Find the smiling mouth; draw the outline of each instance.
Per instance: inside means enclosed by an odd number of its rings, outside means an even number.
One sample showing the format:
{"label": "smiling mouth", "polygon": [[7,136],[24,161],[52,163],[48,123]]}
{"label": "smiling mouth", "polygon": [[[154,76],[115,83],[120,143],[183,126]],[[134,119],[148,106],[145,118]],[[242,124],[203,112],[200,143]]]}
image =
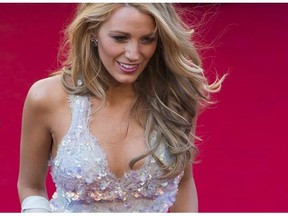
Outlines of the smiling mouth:
{"label": "smiling mouth", "polygon": [[120,62],[117,61],[118,64],[120,69],[123,73],[132,73],[136,72],[140,64],[127,64]]}
{"label": "smiling mouth", "polygon": [[135,69],[140,65],[138,64],[127,64],[120,62],[118,62],[119,65],[124,68],[129,69]]}

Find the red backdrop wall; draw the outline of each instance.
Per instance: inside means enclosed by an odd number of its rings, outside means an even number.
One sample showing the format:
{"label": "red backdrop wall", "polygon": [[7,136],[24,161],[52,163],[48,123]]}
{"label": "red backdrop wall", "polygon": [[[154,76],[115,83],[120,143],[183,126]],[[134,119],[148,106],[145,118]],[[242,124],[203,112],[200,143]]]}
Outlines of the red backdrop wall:
{"label": "red backdrop wall", "polygon": [[[215,71],[221,74],[228,71],[230,75],[225,82],[221,93],[217,94],[216,99],[220,102],[207,110],[200,116],[198,126],[198,134],[202,137],[200,163],[194,166],[194,173],[199,195],[199,211],[204,212],[287,212],[288,189],[287,154],[288,150],[287,143],[288,98],[286,85],[288,81],[287,65],[288,47],[287,39],[288,33],[287,25],[288,21],[288,4],[237,4],[201,5],[200,10],[211,11],[204,16],[210,21],[202,31],[203,41],[209,43],[216,40],[212,50],[203,53],[204,61],[204,67],[212,78]],[[75,8],[75,4],[0,4],[0,126],[1,139],[0,152],[0,186],[2,194],[0,198],[0,212],[16,212],[20,210],[16,186],[18,173],[20,136],[22,108],[26,94],[31,84],[37,80],[45,77],[58,66],[56,58],[59,45],[60,32],[71,17]],[[49,177],[48,184],[49,196],[54,188]],[[191,4],[184,5],[191,9]]]}

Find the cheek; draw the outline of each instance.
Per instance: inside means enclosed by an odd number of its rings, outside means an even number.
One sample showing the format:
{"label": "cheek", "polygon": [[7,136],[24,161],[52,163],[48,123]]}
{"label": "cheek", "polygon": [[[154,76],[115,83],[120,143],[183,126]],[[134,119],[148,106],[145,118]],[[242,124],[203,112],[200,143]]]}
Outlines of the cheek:
{"label": "cheek", "polygon": [[[121,48],[117,46],[111,45],[111,43],[103,43],[103,45],[101,46],[99,46],[99,54],[101,58],[106,58],[105,61],[109,60],[109,57],[112,61],[113,58],[117,57],[122,54],[123,49],[121,49]],[[103,60],[105,59],[101,59]],[[110,45],[107,45],[108,44]]]}
{"label": "cheek", "polygon": [[150,47],[145,51],[145,55],[146,59],[150,59],[153,55],[154,54],[156,49],[156,45],[151,47]]}

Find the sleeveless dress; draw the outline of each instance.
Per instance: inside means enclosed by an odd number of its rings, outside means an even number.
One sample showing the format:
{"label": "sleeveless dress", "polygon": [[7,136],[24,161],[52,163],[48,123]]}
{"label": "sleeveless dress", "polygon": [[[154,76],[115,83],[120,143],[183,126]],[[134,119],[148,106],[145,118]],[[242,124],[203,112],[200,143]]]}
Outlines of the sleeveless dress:
{"label": "sleeveless dress", "polygon": [[[50,159],[51,171],[52,178],[56,187],[56,191],[49,202],[53,212],[167,212],[170,206],[175,202],[175,198],[178,188],[179,182],[183,175],[183,172],[175,177],[161,179],[160,177],[163,173],[152,156],[147,156],[144,163],[139,169],[126,171],[121,177],[117,177],[110,171],[105,153],[99,144],[97,138],[92,135],[89,130],[89,123],[91,112],[91,104],[88,96],[83,96],[69,95],[68,98],[72,114],[71,124],[67,133],[58,148],[56,157]],[[165,162],[169,162],[170,158],[163,145],[160,145],[156,153],[159,158]],[[150,138],[151,145],[155,141],[156,135],[155,132]]]}

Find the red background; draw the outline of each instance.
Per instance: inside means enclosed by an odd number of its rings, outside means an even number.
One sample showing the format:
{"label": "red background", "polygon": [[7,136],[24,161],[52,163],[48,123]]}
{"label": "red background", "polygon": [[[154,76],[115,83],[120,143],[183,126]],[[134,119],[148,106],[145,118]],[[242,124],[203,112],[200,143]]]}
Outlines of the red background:
{"label": "red background", "polygon": [[[220,102],[204,112],[199,118],[198,133],[203,139],[201,146],[201,163],[195,165],[194,171],[199,197],[199,211],[204,212],[288,212],[288,172],[287,121],[288,101],[287,90],[288,76],[287,69],[288,47],[287,39],[288,35],[288,4],[241,4],[201,5],[200,11],[211,11],[204,17],[210,23],[202,26],[202,42],[209,43],[216,40],[213,49],[203,53],[204,61],[204,67],[211,78],[216,70],[220,75],[228,71],[230,75],[224,83],[222,91],[215,98]],[[0,212],[17,212],[20,208],[16,186],[18,171],[21,122],[22,108],[27,91],[33,82],[48,75],[53,69],[57,68],[57,52],[61,36],[60,32],[71,17],[76,4],[42,4],[0,4],[0,106],[0,131],[1,135],[0,156],[0,186],[1,190],[0,207]],[[50,178],[48,182],[49,194],[51,195],[53,188]]]}

